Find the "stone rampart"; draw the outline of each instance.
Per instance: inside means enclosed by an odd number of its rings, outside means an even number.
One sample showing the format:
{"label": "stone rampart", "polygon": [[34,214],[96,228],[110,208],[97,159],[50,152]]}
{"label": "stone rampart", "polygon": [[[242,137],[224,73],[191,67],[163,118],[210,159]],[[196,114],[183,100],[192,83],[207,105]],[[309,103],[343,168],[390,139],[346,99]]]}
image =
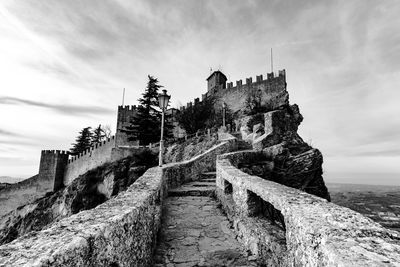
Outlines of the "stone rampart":
{"label": "stone rampart", "polygon": [[256,77],[255,83],[251,77],[246,79],[246,83],[242,84],[242,80],[237,81],[234,87],[232,82],[227,84],[227,89],[219,88],[212,93],[221,103],[216,105],[220,107],[223,101],[232,113],[243,111],[246,107],[246,101],[249,96],[261,99],[261,105],[267,107],[271,110],[277,109],[281,106],[288,104],[288,93],[286,89],[286,77],[285,70],[281,70],[277,76],[272,73],[268,74],[268,79],[263,79],[262,75]]}
{"label": "stone rampart", "polygon": [[97,167],[103,164],[112,160],[112,150],[115,146],[115,138],[113,135],[112,137],[79,154],[75,156],[68,160],[68,163],[65,168],[63,185],[71,184],[72,180],[85,173],[89,170]]}
{"label": "stone rampart", "polygon": [[0,189],[0,217],[17,208],[45,195],[47,193],[45,181],[41,180],[39,176],[35,174],[35,176],[14,184],[10,184]]}
{"label": "stone rampart", "polygon": [[369,219],[356,212],[329,202],[324,199],[311,195],[299,190],[246,174],[235,167],[232,161],[240,162],[240,152],[221,155],[217,161],[217,196],[232,221],[238,236],[251,251],[265,261],[266,266],[400,266],[400,236],[397,232],[386,229]]}
{"label": "stone rampart", "polygon": [[39,232],[32,232],[7,244],[0,247],[0,266],[26,267],[49,266],[97,266],[151,266],[152,256],[156,235],[159,227],[163,202],[168,188],[174,187],[191,180],[196,180],[204,170],[215,168],[216,158],[218,154],[227,152],[235,149],[236,144],[233,139],[219,144],[200,155],[190,160],[178,163],[173,163],[159,167],[155,167],[150,169],[124,192],[91,210],[87,210],[63,219],[55,223],[48,228]]}
{"label": "stone rampart", "polygon": [[[271,110],[276,109],[289,103],[289,96],[286,87],[286,74],[285,70],[280,70],[277,75],[270,73],[267,74],[267,79],[263,79],[263,75],[256,76],[254,83],[251,77],[246,79],[246,83],[243,83],[242,80],[236,81],[235,87],[232,82],[227,83],[226,88],[220,87],[216,87],[202,96],[202,101],[206,98],[211,96],[215,97],[217,101],[216,106],[220,110],[222,106],[222,101],[226,104],[228,109],[233,113],[243,111],[245,108],[247,99],[250,96],[261,99],[261,105],[266,107]],[[198,97],[192,102],[190,102],[180,108],[181,111],[201,102]]]}

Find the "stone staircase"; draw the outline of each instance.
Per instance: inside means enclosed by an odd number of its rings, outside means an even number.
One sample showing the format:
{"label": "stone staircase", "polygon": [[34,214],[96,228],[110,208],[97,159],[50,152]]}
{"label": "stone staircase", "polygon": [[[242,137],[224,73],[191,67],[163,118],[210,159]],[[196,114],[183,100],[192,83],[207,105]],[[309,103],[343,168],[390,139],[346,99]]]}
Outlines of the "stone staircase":
{"label": "stone staircase", "polygon": [[168,195],[169,196],[179,197],[186,196],[213,196],[215,191],[215,185],[216,175],[215,171],[213,172],[208,172],[202,173],[201,178],[200,180],[192,182],[185,184],[178,188],[170,189]]}
{"label": "stone staircase", "polygon": [[243,140],[242,141],[242,136],[240,132],[232,132],[231,135],[235,137],[237,140],[238,147],[238,151],[245,150],[247,150],[252,149],[252,145],[249,143]]}
{"label": "stone staircase", "polygon": [[168,267],[199,266],[257,266],[256,258],[253,256],[249,256],[245,249],[235,238],[235,234],[231,229],[231,224],[213,196],[215,191],[215,184],[216,176],[215,172],[207,172],[202,174],[200,180],[185,184],[178,188],[169,190],[168,196],[163,206],[162,220],[157,242],[157,246],[154,253],[154,266],[159,267],[164,266]]}

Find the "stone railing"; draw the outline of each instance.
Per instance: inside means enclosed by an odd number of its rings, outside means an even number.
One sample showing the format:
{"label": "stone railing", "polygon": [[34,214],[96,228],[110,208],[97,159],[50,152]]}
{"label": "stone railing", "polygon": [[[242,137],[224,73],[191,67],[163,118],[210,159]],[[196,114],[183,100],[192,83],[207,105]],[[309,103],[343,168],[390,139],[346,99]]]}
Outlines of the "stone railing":
{"label": "stone railing", "polygon": [[217,154],[225,153],[234,150],[236,145],[235,140],[230,140],[219,144],[202,154],[187,161],[151,168],[124,192],[91,210],[87,210],[63,219],[53,224],[46,229],[38,232],[32,232],[0,247],[0,266],[11,266],[15,267],[22,266],[30,267],[37,266],[114,266],[151,266],[153,251],[160,222],[163,201],[166,195],[167,189],[177,186],[188,181],[198,179],[202,172],[215,168]]}
{"label": "stone railing", "polygon": [[329,202],[324,199],[311,195],[296,189],[287,187],[258,177],[249,175],[237,169],[234,165],[239,158],[248,152],[237,152],[219,156],[217,162],[217,195],[233,224],[239,238],[252,252],[265,262],[267,266],[400,266],[400,237],[399,233],[384,228],[378,224],[356,212]]}

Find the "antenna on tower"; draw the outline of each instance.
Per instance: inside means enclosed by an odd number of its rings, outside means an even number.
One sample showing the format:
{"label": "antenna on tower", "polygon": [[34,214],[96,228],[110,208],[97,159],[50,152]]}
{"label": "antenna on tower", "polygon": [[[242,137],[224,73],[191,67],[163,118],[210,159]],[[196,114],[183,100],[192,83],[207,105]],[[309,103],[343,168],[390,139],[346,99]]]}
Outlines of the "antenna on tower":
{"label": "antenna on tower", "polygon": [[210,75],[212,72],[212,67],[210,67]]}
{"label": "antenna on tower", "polygon": [[122,106],[124,106],[125,90],[125,88],[123,88],[123,92],[122,101]]}
{"label": "antenna on tower", "polygon": [[271,50],[271,73],[273,73],[273,58],[272,47]]}

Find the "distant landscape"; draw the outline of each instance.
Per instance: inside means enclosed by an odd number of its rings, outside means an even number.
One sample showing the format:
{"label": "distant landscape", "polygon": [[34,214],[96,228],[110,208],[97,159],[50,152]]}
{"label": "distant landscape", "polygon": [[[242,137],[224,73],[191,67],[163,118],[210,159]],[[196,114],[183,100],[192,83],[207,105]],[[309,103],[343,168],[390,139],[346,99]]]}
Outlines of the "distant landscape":
{"label": "distant landscape", "polygon": [[7,176],[0,176],[0,183],[7,183],[11,184],[19,182],[25,179],[23,178],[18,178]]}
{"label": "distant landscape", "polygon": [[352,209],[370,218],[379,223],[383,226],[400,232],[400,186],[363,185],[359,184],[346,184],[326,183],[331,196],[332,202],[339,205]]}

